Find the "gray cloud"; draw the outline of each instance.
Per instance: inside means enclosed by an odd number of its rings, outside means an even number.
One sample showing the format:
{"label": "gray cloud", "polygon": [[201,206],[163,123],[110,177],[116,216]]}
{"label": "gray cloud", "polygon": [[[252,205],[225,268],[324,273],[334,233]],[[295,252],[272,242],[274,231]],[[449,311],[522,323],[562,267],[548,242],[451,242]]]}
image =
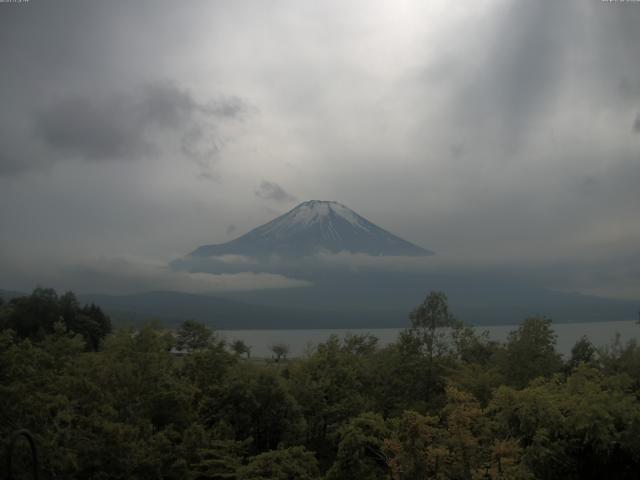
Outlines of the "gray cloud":
{"label": "gray cloud", "polygon": [[64,273],[67,281],[73,280],[72,288],[77,291],[90,292],[92,288],[111,293],[143,292],[154,290],[166,290],[206,294],[225,292],[308,287],[310,282],[291,278],[279,274],[263,273],[255,273],[248,271],[224,274],[193,273],[170,270],[165,263],[135,258],[118,257],[89,260],[79,264],[67,267]]}
{"label": "gray cloud", "polygon": [[[632,4],[571,0],[560,2],[485,1],[452,8],[449,1],[408,1],[403,8],[378,0],[306,2],[193,2],[189,7],[170,1],[103,2],[30,0],[27,4],[3,5],[0,20],[0,197],[1,273],[11,258],[29,259],[36,251],[46,259],[128,254],[166,260],[177,258],[199,245],[229,240],[229,224],[244,232],[284,212],[292,198],[282,184],[301,198],[337,199],[391,232],[434,250],[454,264],[520,268],[555,287],[574,285],[593,291],[631,292],[636,285],[638,231],[640,64],[634,61],[640,37],[640,8]],[[7,277],[42,282],[38,263],[23,261]],[[278,179],[258,186],[255,179]]]}
{"label": "gray cloud", "polygon": [[169,133],[177,135],[182,153],[194,160],[205,170],[211,160],[220,155],[221,143],[215,123],[227,119],[238,119],[249,109],[238,97],[221,98],[204,103],[197,102],[188,91],[179,88],[172,83],[162,82],[144,86],[134,93],[124,94],[114,94],[102,97],[72,97],[61,100],[40,113],[35,119],[35,133],[49,148],[73,155],[83,160],[93,161],[114,160],[132,160],[141,156],[156,154],[158,149],[158,137]]}
{"label": "gray cloud", "polygon": [[490,65],[479,65],[479,70],[467,76],[464,99],[461,103],[461,121],[494,122],[505,142],[512,143],[520,142],[540,116],[545,114],[549,104],[555,98],[565,68],[566,40],[574,26],[573,22],[567,22],[567,18],[573,13],[570,5],[554,5],[552,9],[540,2],[514,2],[498,13],[496,22],[492,26],[494,38],[488,41]]}
{"label": "gray cloud", "polygon": [[281,203],[286,203],[293,202],[297,200],[297,198],[286,191],[278,184],[274,182],[266,181],[262,181],[258,188],[254,192],[256,196],[260,198],[265,200],[269,200]]}
{"label": "gray cloud", "polygon": [[42,154],[35,145],[18,138],[13,128],[9,125],[3,125],[2,119],[0,119],[0,177],[13,175],[31,167],[38,162],[38,157]]}
{"label": "gray cloud", "polygon": [[[194,273],[172,270],[164,262],[128,256],[90,258],[67,260],[63,262],[58,259],[48,259],[35,261],[31,259],[21,259],[21,266],[13,259],[4,259],[0,256],[5,268],[0,273],[0,285],[4,286],[11,280],[14,288],[28,291],[39,284],[46,284],[61,290],[70,289],[79,293],[91,293],[100,292],[116,294],[163,290],[179,291],[189,293],[207,294],[268,289],[297,288],[310,286],[310,282],[275,273],[255,273],[245,269],[237,269],[232,273]],[[28,279],[21,278],[21,271],[26,264],[39,269],[39,282],[34,284]]]}
{"label": "gray cloud", "polygon": [[75,98],[65,100],[53,106],[36,119],[35,132],[48,146],[75,154],[84,159],[93,160],[131,158],[151,149],[151,145],[145,141],[143,135],[145,130],[150,125],[138,121],[135,108],[131,111],[128,99],[118,97],[98,101],[88,98]]}

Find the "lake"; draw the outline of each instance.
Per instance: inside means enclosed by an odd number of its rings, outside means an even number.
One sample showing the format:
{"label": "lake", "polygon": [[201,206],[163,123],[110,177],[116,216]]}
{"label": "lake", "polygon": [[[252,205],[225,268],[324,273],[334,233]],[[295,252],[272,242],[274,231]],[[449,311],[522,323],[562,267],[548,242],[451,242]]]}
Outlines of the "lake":
{"label": "lake", "polygon": [[[250,346],[252,357],[271,357],[270,346],[276,343],[286,343],[290,349],[289,357],[298,357],[310,351],[314,346],[327,340],[331,334],[335,334],[342,338],[348,333],[357,334],[370,334],[378,338],[380,347],[396,341],[398,333],[404,329],[396,328],[386,328],[382,329],[306,329],[284,330],[226,330],[218,332],[229,341],[240,339]],[[640,337],[640,326],[634,321],[613,321],[611,322],[576,323],[553,324],[553,328],[557,335],[557,342],[556,349],[566,357],[577,340],[586,335],[593,344],[600,347],[611,343],[618,332],[623,342]],[[516,329],[518,325],[502,325],[498,326],[475,327],[478,332],[488,331],[491,339],[504,342],[509,332]]]}

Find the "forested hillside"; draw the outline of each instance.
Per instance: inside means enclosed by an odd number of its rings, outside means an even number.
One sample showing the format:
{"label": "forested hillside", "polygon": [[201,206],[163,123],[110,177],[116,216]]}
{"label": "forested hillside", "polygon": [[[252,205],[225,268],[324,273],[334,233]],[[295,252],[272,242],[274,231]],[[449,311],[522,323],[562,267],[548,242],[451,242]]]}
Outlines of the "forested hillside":
{"label": "forested hillside", "polygon": [[[374,336],[332,337],[303,358],[254,359],[240,341],[228,346],[204,325],[187,321],[174,333],[152,324],[138,330],[111,330],[110,322],[98,307],[79,305],[72,294],[58,295],[42,288],[31,295],[0,304],[0,436],[5,440],[16,430],[26,428],[36,437],[41,478],[302,480],[375,479],[636,479],[640,461],[640,350],[634,341],[624,346],[614,340],[609,348],[597,350],[584,338],[575,345],[570,358],[564,359],[554,350],[555,338],[549,319],[532,317],[523,321],[504,344],[492,342],[458,322],[448,309],[445,295],[433,291],[411,314],[406,328],[394,344],[380,349]],[[30,461],[26,444],[19,443],[13,456],[14,474],[28,478]],[[6,465],[6,449],[2,449],[2,465]]]}

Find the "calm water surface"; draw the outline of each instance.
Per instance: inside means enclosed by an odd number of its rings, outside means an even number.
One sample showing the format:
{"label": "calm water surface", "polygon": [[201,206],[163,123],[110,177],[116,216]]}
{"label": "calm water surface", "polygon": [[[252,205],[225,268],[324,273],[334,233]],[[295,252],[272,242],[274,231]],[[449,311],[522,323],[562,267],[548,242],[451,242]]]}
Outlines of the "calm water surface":
{"label": "calm water surface", "polygon": [[[399,332],[404,329],[396,328],[384,329],[309,329],[287,330],[228,330],[220,332],[223,337],[230,341],[240,339],[252,348],[252,356],[259,357],[271,357],[269,347],[276,343],[286,343],[290,349],[290,357],[300,356],[312,350],[314,346],[327,340],[331,334],[335,334],[342,338],[348,333],[357,334],[370,334],[378,338],[380,347],[396,341]],[[623,342],[640,337],[640,326],[634,321],[616,321],[612,322],[556,324],[552,325],[557,335],[557,350],[565,356],[569,355],[571,348],[584,334],[597,346],[604,346],[610,344],[618,332]],[[488,331],[491,339],[504,342],[509,332],[516,329],[517,325],[476,327],[477,332]]]}

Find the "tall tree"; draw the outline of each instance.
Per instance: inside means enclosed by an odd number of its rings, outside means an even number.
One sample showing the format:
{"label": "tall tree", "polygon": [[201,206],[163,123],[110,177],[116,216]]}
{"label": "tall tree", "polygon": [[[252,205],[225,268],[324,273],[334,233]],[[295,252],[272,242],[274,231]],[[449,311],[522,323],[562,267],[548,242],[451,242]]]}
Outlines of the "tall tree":
{"label": "tall tree", "polygon": [[335,461],[326,476],[327,480],[355,479],[364,480],[382,480],[387,478],[388,468],[386,462],[386,457],[383,452],[384,440],[390,433],[383,418],[379,415],[371,413],[366,413],[352,419],[340,429],[338,449]]}
{"label": "tall tree", "polygon": [[250,459],[249,463],[245,466],[239,469],[237,475],[238,480],[319,480],[321,477],[317,462],[312,452],[309,452],[300,446],[270,451],[258,455]]}
{"label": "tall tree", "polygon": [[175,345],[178,350],[187,351],[191,352],[197,350],[204,349],[210,346],[213,338],[213,334],[212,330],[202,323],[191,320],[185,320],[178,329],[176,335],[176,343]]}
{"label": "tall tree", "polygon": [[92,304],[81,306],[75,295],[70,291],[58,297],[54,289],[35,288],[31,295],[12,299],[4,309],[2,324],[5,328],[12,328],[20,337],[35,340],[42,340],[45,335],[54,333],[56,323],[61,322],[68,333],[73,334],[81,334],[85,341],[87,349],[95,351],[99,348],[100,343],[111,331],[111,322],[108,316],[97,306]]}
{"label": "tall tree", "polygon": [[567,369],[569,372],[575,369],[581,364],[593,365],[595,363],[597,350],[591,342],[586,336],[584,336],[573,345],[571,352],[571,356],[567,364]]}
{"label": "tall tree", "polygon": [[17,333],[19,337],[35,340],[40,340],[48,333],[52,333],[54,329],[54,324],[61,319],[61,315],[58,297],[55,290],[38,287],[28,296],[14,298],[9,301],[9,312],[5,327],[13,329]]}
{"label": "tall tree", "polygon": [[513,385],[524,388],[533,378],[548,376],[559,371],[562,367],[561,356],[555,351],[556,335],[552,328],[550,319],[541,317],[534,317],[524,320],[517,330],[510,333],[506,345],[506,353],[502,367],[508,381]]}
{"label": "tall tree", "polygon": [[275,361],[278,362],[282,359],[286,359],[290,349],[288,345],[284,343],[280,342],[274,344],[269,347],[272,352],[275,356]]}
{"label": "tall tree", "polygon": [[449,310],[446,293],[434,291],[428,294],[424,301],[410,314],[411,325],[407,333],[411,340],[415,341],[417,346],[431,361],[434,356],[447,352],[451,348],[452,342],[446,337],[452,334],[453,330],[457,329],[461,327],[461,322],[457,321],[453,315]]}
{"label": "tall tree", "polygon": [[231,350],[236,354],[240,356],[241,355],[246,354],[247,358],[249,358],[251,353],[251,349],[242,339],[237,339],[230,343]]}

